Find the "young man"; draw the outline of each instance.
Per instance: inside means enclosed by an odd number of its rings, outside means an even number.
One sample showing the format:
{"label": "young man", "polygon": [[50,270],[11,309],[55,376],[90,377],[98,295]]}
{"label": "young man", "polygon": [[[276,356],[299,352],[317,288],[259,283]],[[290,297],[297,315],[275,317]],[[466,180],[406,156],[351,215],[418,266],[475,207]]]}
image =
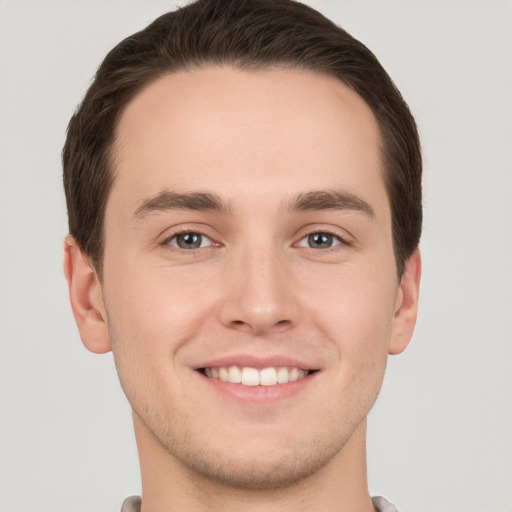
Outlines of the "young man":
{"label": "young man", "polygon": [[421,228],[421,155],[414,119],[391,80],[367,48],[307,6],[288,0],[201,0],[158,19],[147,28],[123,41],[109,53],[69,127],[63,158],[70,233],[65,242],[65,269],[73,311],[84,345],[95,353],[113,352],[121,384],[132,407],[142,477],[143,497],[126,500],[122,511],[162,512],[167,511],[396,511],[384,498],[370,498],[367,487],[365,453],[366,417],[378,394],[388,355],[403,352],[411,337],[416,319],[420,273],[419,239]]}

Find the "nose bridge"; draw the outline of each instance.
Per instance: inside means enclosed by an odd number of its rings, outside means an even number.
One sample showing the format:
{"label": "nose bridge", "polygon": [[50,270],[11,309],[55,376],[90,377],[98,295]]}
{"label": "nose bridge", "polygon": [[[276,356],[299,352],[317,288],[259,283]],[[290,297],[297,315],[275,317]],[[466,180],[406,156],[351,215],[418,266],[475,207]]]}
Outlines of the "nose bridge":
{"label": "nose bridge", "polygon": [[260,244],[256,247],[249,247],[237,254],[230,268],[229,284],[223,307],[224,322],[230,326],[260,334],[273,330],[285,328],[293,323],[293,299],[290,290],[291,282],[289,278],[284,259],[277,249],[270,244]]}

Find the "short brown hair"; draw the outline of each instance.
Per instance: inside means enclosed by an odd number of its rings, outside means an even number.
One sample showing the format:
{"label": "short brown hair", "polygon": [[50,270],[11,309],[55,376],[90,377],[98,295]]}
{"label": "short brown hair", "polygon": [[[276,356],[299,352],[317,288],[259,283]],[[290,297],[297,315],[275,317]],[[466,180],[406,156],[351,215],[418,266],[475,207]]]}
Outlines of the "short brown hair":
{"label": "short brown hair", "polygon": [[83,252],[89,255],[101,279],[104,244],[103,225],[106,205],[114,178],[112,172],[112,150],[118,120],[128,102],[148,83],[174,71],[206,66],[227,64],[241,68],[261,69],[278,66],[307,70],[337,78],[350,87],[364,99],[375,115],[381,133],[385,183],[391,207],[393,241],[398,277],[402,275],[407,260],[419,244],[422,220],[422,194],[421,185],[422,163],[419,138],[415,122],[406,103],[388,75],[371,51],[341,28],[310,7],[293,0],[200,0],[161,16],[143,30],[125,39],[110,51],[101,65],[83,101],[70,121],[63,156],[64,179],[70,232]]}

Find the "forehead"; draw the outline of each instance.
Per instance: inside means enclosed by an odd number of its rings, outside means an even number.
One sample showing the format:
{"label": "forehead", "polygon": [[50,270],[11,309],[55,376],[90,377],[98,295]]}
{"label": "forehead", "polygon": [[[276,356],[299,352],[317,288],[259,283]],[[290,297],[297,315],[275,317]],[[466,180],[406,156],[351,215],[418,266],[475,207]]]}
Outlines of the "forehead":
{"label": "forehead", "polygon": [[231,193],[233,199],[247,200],[253,198],[302,193],[304,189],[341,188],[351,191],[366,189],[370,196],[374,187],[382,197],[383,187],[381,170],[379,129],[373,114],[362,98],[339,80],[307,71],[288,69],[273,69],[250,71],[226,67],[210,67],[169,74],[146,86],[127,106],[118,124],[116,136],[113,194],[136,201],[164,190],[191,190],[204,189],[222,195]]}

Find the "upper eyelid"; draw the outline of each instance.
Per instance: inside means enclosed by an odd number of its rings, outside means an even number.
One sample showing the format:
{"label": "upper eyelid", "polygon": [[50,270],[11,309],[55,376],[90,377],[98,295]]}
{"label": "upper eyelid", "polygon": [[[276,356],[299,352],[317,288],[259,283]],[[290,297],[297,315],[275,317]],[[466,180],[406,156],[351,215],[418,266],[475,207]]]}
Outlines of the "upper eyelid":
{"label": "upper eyelid", "polygon": [[[333,233],[326,230],[312,231],[306,234],[300,238],[293,244],[295,245],[299,244],[308,237],[315,234],[320,234],[320,233],[329,235],[336,238],[340,243],[327,248],[319,248],[309,247],[309,249],[316,251],[321,251],[325,252],[331,249],[335,249],[338,245],[345,246],[351,246],[353,245],[352,241],[345,237],[339,234]],[[297,246],[303,247],[301,244]]]}
{"label": "upper eyelid", "polygon": [[[304,226],[296,231],[293,237],[294,241],[291,243],[293,245],[310,235],[319,233],[323,233],[331,235],[339,239],[343,244],[354,244],[356,241],[355,237],[345,229],[341,228],[322,225],[314,225]],[[223,244],[217,241],[215,236],[207,233],[207,232],[214,228],[210,226],[206,226],[206,228],[197,227],[192,225],[187,225],[185,226],[178,226],[167,228],[160,233],[157,238],[162,239],[158,243],[162,245],[166,245],[174,238],[180,234],[189,233],[194,233],[199,234],[209,239],[214,244]],[[169,235],[164,234],[170,231]]]}
{"label": "upper eyelid", "polygon": [[315,230],[309,231],[303,235],[302,234],[301,239],[314,234],[324,234],[331,235],[338,238],[343,239],[347,238],[349,237],[345,235],[335,231],[336,230],[321,229],[317,229]]}
{"label": "upper eyelid", "polygon": [[198,234],[208,238],[208,239],[213,240],[213,236],[206,233],[207,229],[201,228],[196,228],[192,226],[187,226],[183,227],[179,226],[178,227],[174,226],[176,227],[167,228],[160,233],[157,237],[157,239],[163,239],[157,243],[165,244],[171,240],[175,237],[181,234],[192,233]]}
{"label": "upper eyelid", "polygon": [[170,242],[178,236],[182,234],[189,234],[191,233],[199,235],[204,238],[206,238],[209,242],[206,247],[200,247],[191,249],[187,249],[187,251],[193,251],[206,248],[211,246],[218,245],[212,238],[212,237],[205,234],[199,231],[186,230],[182,231],[179,231],[165,238],[161,243],[161,245],[168,246],[176,247],[181,250],[181,248],[171,244]]}
{"label": "upper eyelid", "polygon": [[310,235],[314,234],[323,233],[331,235],[339,238],[342,242],[347,243],[355,243],[355,237],[349,232],[346,229],[330,227],[314,226],[316,227],[308,227],[305,231],[303,227],[299,230],[296,236],[300,236],[299,241]]}

